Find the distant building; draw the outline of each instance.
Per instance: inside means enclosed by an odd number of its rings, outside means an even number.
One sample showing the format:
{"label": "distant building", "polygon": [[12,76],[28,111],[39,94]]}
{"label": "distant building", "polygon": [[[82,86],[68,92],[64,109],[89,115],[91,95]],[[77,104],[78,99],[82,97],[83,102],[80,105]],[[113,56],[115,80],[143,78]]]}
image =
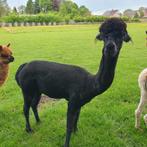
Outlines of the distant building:
{"label": "distant building", "polygon": [[144,9],[144,14],[143,18],[147,18],[147,8]]}
{"label": "distant building", "polygon": [[139,11],[141,15],[139,15],[143,18],[147,18],[147,8],[145,7],[141,7],[140,6]]}
{"label": "distant building", "polygon": [[135,16],[136,12],[136,11],[129,9],[128,9],[124,11],[123,15],[129,17],[129,18],[133,18]]}
{"label": "distant building", "polygon": [[117,10],[109,10],[111,11],[107,11],[103,13],[103,16],[112,17],[121,17],[122,14]]}

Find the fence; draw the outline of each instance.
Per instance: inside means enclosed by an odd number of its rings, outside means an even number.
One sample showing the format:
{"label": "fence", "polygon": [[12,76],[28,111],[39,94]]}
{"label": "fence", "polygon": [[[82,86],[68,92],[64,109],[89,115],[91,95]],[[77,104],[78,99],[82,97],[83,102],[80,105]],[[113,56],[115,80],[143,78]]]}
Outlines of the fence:
{"label": "fence", "polygon": [[8,23],[2,22],[0,23],[0,27],[16,27],[23,26],[21,27],[26,26],[50,26],[63,25],[70,24],[68,25],[82,24],[92,24],[92,22],[79,22],[69,21],[68,23],[64,22],[60,22],[58,23],[54,22],[46,23],[47,22],[39,23],[34,22],[28,23],[17,23],[19,22],[12,23]]}

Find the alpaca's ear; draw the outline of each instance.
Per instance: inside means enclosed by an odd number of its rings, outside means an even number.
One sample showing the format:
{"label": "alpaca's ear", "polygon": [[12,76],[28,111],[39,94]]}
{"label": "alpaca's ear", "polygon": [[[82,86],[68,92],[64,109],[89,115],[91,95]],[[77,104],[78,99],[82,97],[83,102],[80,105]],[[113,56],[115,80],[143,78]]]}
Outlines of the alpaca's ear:
{"label": "alpaca's ear", "polygon": [[96,37],[96,40],[100,40],[101,42],[102,38],[101,33],[100,35],[99,33]]}
{"label": "alpaca's ear", "polygon": [[129,33],[125,32],[123,37],[123,41],[127,42],[132,41],[132,38],[127,34]]}
{"label": "alpaca's ear", "polygon": [[9,47],[10,47],[11,44],[10,43],[6,46]]}

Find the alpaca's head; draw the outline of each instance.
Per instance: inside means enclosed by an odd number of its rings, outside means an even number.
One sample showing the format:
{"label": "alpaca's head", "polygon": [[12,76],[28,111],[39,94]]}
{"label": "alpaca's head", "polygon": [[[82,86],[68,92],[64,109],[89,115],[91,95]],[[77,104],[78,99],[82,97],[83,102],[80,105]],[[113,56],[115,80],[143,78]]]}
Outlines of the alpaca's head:
{"label": "alpaca's head", "polygon": [[126,24],[122,19],[118,18],[111,18],[109,19],[108,19],[103,23],[102,24],[100,27],[99,32],[100,32],[96,37],[97,40],[101,40],[104,41],[104,45],[103,52],[104,55],[114,57],[118,55],[120,50],[122,46],[123,41],[126,42],[127,42],[131,41],[131,37],[128,34],[127,30],[127,26]]}
{"label": "alpaca's head", "polygon": [[9,64],[9,63],[14,61],[14,57],[12,56],[12,52],[10,46],[10,44],[9,44],[6,46],[0,45],[0,63],[5,64]]}

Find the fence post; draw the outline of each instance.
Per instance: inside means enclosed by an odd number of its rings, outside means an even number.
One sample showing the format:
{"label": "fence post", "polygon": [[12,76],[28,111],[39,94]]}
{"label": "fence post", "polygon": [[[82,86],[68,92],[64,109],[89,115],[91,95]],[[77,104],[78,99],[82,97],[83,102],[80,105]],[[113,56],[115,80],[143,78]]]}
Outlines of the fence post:
{"label": "fence post", "polygon": [[38,21],[37,26],[41,26],[41,23],[39,22]]}
{"label": "fence post", "polygon": [[56,22],[53,22],[53,25],[56,25]]}
{"label": "fence post", "polygon": [[24,26],[24,22],[21,22],[20,25],[22,28]]}
{"label": "fence post", "polygon": [[35,22],[32,22],[32,26],[35,26]]}
{"label": "fence post", "polygon": [[18,23],[16,22],[14,22],[14,27],[17,27],[18,25]]}
{"label": "fence post", "polygon": [[51,22],[49,22],[48,25],[51,26]]}

